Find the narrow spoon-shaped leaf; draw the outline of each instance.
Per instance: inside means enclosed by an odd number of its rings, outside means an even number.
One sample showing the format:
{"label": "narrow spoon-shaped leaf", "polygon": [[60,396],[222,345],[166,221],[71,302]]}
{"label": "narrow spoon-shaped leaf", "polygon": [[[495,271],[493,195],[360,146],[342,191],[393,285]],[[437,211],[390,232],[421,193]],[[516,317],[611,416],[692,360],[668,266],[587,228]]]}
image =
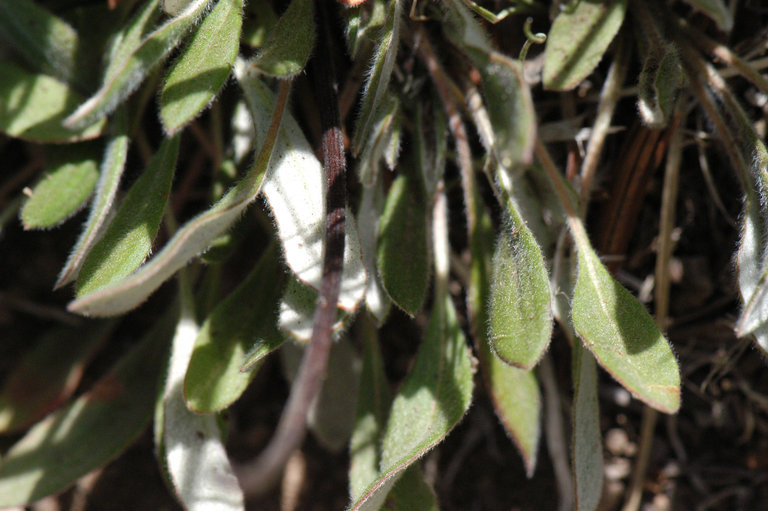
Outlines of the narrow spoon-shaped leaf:
{"label": "narrow spoon-shaped leaf", "polygon": [[571,0],[556,17],[549,32],[545,50],[544,66],[542,79],[545,88],[552,90],[569,90],[575,87],[594,70],[621,26],[626,13],[627,0]]}
{"label": "narrow spoon-shaped leaf", "polygon": [[600,501],[604,476],[603,463],[602,439],[597,391],[597,368],[592,354],[576,342],[573,348],[574,368],[573,439],[573,466],[574,484],[578,511],[594,511]]}
{"label": "narrow spoon-shaped leaf", "polygon": [[492,352],[488,336],[489,313],[488,307],[490,292],[490,270],[493,247],[494,230],[488,213],[482,208],[480,198],[476,196],[473,206],[476,210],[474,215],[475,223],[471,230],[471,275],[467,301],[471,329],[474,335],[482,375],[497,416],[520,452],[529,478],[533,474],[536,464],[541,425],[541,395],[536,375],[533,370],[524,370],[508,365]]}
{"label": "narrow spoon-shaped leaf", "polygon": [[194,33],[182,56],[175,62],[169,73],[160,95],[160,118],[167,133],[174,133],[193,119],[210,104],[227,79],[239,48],[240,33],[242,25],[243,0],[219,0]]}
{"label": "narrow spoon-shaped leaf", "polygon": [[77,32],[65,21],[31,0],[3,0],[0,4],[0,40],[17,51],[33,69],[67,84],[75,84],[81,87],[85,84],[76,82],[78,77],[75,67],[76,57],[80,44]]}
{"label": "narrow spoon-shaped leaf", "polygon": [[218,304],[206,319],[196,339],[184,382],[184,393],[188,408],[199,413],[210,413],[226,408],[239,398],[257,372],[257,366],[243,372],[241,368],[247,353],[258,349],[262,354],[261,359],[282,344],[284,339],[277,329],[277,304],[280,297],[282,276],[277,248],[273,243],[261,257],[255,268],[233,292]]}
{"label": "narrow spoon-shaped leaf", "polygon": [[428,244],[427,219],[427,201],[420,177],[412,177],[404,173],[396,178],[388,193],[380,220],[377,254],[377,262],[383,285],[393,302],[409,314],[414,315],[419,312],[426,296],[430,273],[430,260]]}
{"label": "narrow spoon-shaped leaf", "polygon": [[53,413],[30,429],[7,453],[0,464],[0,504],[3,508],[23,505],[62,490],[83,476],[114,458],[136,439],[145,428],[151,416],[157,393],[164,352],[172,332],[172,323],[161,320],[130,353],[121,359],[113,370],[98,381],[95,386],[65,408]]}
{"label": "narrow spoon-shaped leaf", "polygon": [[511,200],[507,205],[508,219],[500,234],[492,265],[490,300],[490,345],[498,357],[510,365],[524,369],[530,369],[538,362],[549,344],[552,328],[549,282],[541,251],[533,235],[519,214]]}
{"label": "narrow spoon-shaped leaf", "polygon": [[244,497],[222,442],[222,431],[217,417],[212,414],[203,415],[195,414],[187,408],[183,390],[185,376],[199,329],[192,316],[191,293],[182,276],[182,306],[173,341],[163,397],[162,430],[162,443],[159,450],[163,453],[168,477],[179,499],[188,511],[244,511]]}
{"label": "narrow spoon-shaped leaf", "polygon": [[572,307],[573,323],[576,331],[604,369],[636,397],[652,407],[666,413],[675,413],[680,407],[680,374],[676,359],[666,339],[644,307],[626,289],[613,279],[590,246],[582,225],[573,230],[577,245],[579,266]]}
{"label": "narrow spoon-shaped leaf", "polygon": [[272,31],[261,52],[250,62],[258,71],[267,75],[282,78],[291,78],[303,70],[309,59],[314,45],[315,35],[314,4],[312,0],[292,0],[287,9],[280,18]]}
{"label": "narrow spoon-shaped leaf", "polygon": [[117,281],[135,271],[149,254],[154,238],[157,234],[169,195],[179,149],[179,137],[165,139],[144,172],[132,186],[101,239],[96,243],[83,264],[76,285],[78,296],[83,296],[109,284]]}
{"label": "narrow spoon-shaped leaf", "polygon": [[84,329],[80,327],[57,328],[49,331],[39,339],[31,350],[15,365],[13,370],[4,381],[0,394],[0,435],[21,431],[60,406],[73,394],[80,381],[86,365],[110,332],[102,325],[96,328]]}
{"label": "narrow spoon-shaped leaf", "polygon": [[472,362],[450,298],[445,296],[445,301],[436,305],[423,342],[412,369],[394,400],[384,437],[379,477],[364,490],[362,496],[349,508],[355,510],[377,510],[383,503],[391,488],[406,469],[437,444],[442,441],[460,420],[469,408],[473,387]]}
{"label": "narrow spoon-shaped leaf", "polygon": [[117,59],[111,62],[101,87],[94,95],[82,104],[68,117],[64,120],[64,125],[70,127],[81,127],[103,118],[113,111],[138,87],[154,66],[163,61],[195,24],[207,7],[211,0],[195,0],[177,16],[171,19],[144,38],[138,46],[125,53],[120,47],[114,50]]}
{"label": "narrow spoon-shaped leaf", "polygon": [[3,71],[0,75],[0,131],[12,137],[39,142],[70,142],[95,138],[101,134],[106,123],[102,120],[86,124],[80,129],[68,129],[61,125],[63,118],[75,107],[83,101],[82,97],[63,82],[45,74],[34,74],[8,61],[0,61],[0,67]]}
{"label": "narrow spoon-shaped leaf", "polygon": [[372,186],[363,188],[361,201],[357,218],[360,232],[361,251],[364,265],[368,278],[365,294],[366,307],[376,319],[379,324],[383,323],[391,308],[391,301],[384,290],[376,265],[377,255],[377,242],[379,227],[379,222],[384,200],[380,182],[378,182]]}
{"label": "narrow spoon-shaped leaf", "polygon": [[[211,242],[228,229],[257,196],[265,173],[269,164],[279,166],[284,163],[286,147],[281,141],[277,157],[271,158],[276,141],[289,135],[283,132],[278,138],[280,122],[282,118],[288,91],[287,86],[282,92],[272,123],[266,122],[270,127],[259,157],[248,175],[226,194],[211,208],[184,224],[162,250],[149,262],[129,277],[103,289],[78,299],[68,305],[70,310],[85,314],[100,315],[113,315],[129,310],[142,302],[180,268],[210,246]],[[237,74],[255,118],[261,121],[273,108],[274,97],[266,86],[246,74],[244,61],[235,67]]]}
{"label": "narrow spoon-shaped leaf", "polygon": [[114,199],[117,193],[127,157],[130,142],[127,134],[128,126],[125,110],[121,109],[116,114],[112,122],[112,135],[107,143],[100,169],[100,174],[96,188],[95,196],[91,204],[89,216],[78,239],[58,277],[55,288],[63,286],[75,280],[86,257],[97,240],[98,236],[110,213]]}
{"label": "narrow spoon-shaped leaf", "polygon": [[45,177],[32,188],[29,198],[22,207],[21,219],[25,229],[35,229],[55,227],[69,218],[82,208],[92,192],[98,178],[98,170],[93,148],[79,146],[67,146],[65,151],[56,151],[54,147],[49,153],[49,164]]}
{"label": "narrow spoon-shaped leaf", "polygon": [[401,0],[390,0],[390,4],[387,10],[387,17],[376,48],[372,66],[363,91],[363,97],[360,116],[356,125],[352,145],[352,153],[356,156],[362,149],[363,144],[367,141],[375,120],[376,114],[385,97],[396,58],[399,42],[399,30],[401,18]]}

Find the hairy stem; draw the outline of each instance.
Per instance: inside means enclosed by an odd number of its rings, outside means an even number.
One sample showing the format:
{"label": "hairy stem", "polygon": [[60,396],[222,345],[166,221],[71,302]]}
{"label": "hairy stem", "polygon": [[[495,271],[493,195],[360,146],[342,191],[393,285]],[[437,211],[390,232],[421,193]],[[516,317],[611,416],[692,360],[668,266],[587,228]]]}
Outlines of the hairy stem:
{"label": "hairy stem", "polygon": [[330,47],[329,20],[324,0],[318,0],[316,4],[317,22],[322,34],[319,38],[316,57],[313,61],[311,71],[320,111],[323,163],[326,173],[325,249],[319,298],[315,311],[312,336],[303,358],[286,406],[280,419],[275,435],[254,464],[242,472],[242,483],[247,493],[260,494],[273,486],[290,456],[300,445],[306,434],[308,412],[313,401],[320,391],[325,374],[332,340],[332,328],[335,318],[342,274],[345,237],[345,194],[346,161]]}

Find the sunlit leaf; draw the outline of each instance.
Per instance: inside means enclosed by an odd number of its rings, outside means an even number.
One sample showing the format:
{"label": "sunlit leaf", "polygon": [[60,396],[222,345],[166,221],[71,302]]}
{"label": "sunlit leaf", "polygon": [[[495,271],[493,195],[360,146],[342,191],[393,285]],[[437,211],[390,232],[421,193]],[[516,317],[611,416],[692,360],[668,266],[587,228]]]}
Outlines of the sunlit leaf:
{"label": "sunlit leaf", "polygon": [[50,330],[34,343],[34,347],[18,362],[5,380],[0,391],[0,433],[5,434],[21,431],[60,406],[73,394],[80,381],[86,365],[103,342],[111,329],[101,327],[86,329],[79,327],[58,328]]}
{"label": "sunlit leaf", "polygon": [[194,413],[187,408],[183,393],[184,378],[199,330],[188,307],[183,306],[174,336],[163,398],[163,430],[161,451],[164,455],[165,467],[174,490],[184,507],[190,511],[244,511],[244,497],[231,465],[222,441],[222,431],[217,417],[212,414],[200,415]]}
{"label": "sunlit leaf", "polygon": [[261,51],[250,63],[259,71],[267,75],[282,78],[290,78],[302,71],[306,65],[313,49],[315,37],[314,5],[312,0],[292,0],[290,4],[279,20],[270,34]]}
{"label": "sunlit leaf", "polygon": [[491,351],[488,336],[488,307],[490,292],[490,270],[494,241],[494,232],[489,215],[482,208],[479,203],[479,197],[476,197],[475,224],[472,229],[471,249],[472,253],[470,286],[467,292],[467,302],[471,328],[474,335],[482,375],[496,413],[507,433],[513,440],[522,456],[528,476],[532,476],[536,465],[541,419],[541,396],[535,371],[518,369],[507,364],[500,359]]}
{"label": "sunlit leaf", "polygon": [[[286,284],[280,303],[278,325],[281,330],[299,342],[308,342],[312,336],[315,309],[318,299],[318,294],[316,290],[291,276]],[[334,332],[340,331],[345,325],[349,315],[339,308],[332,330]]]}
{"label": "sunlit leaf", "polygon": [[133,185],[122,202],[114,218],[106,228],[104,235],[94,246],[85,261],[77,279],[77,295],[81,297],[117,281],[135,271],[141,264],[150,252],[154,238],[158,231],[168,197],[176,165],[179,147],[179,137],[165,139],[144,172]]}
{"label": "sunlit leaf", "polygon": [[112,136],[108,140],[100,168],[100,174],[96,188],[95,196],[91,204],[89,216],[82,231],[57,279],[56,288],[63,286],[75,280],[87,255],[97,240],[98,236],[108,217],[118,190],[122,174],[125,167],[129,145],[129,139],[127,134],[128,126],[125,110],[121,109],[116,114],[112,123]]}
{"label": "sunlit leaf", "polygon": [[450,298],[446,297],[444,302],[436,305],[413,368],[394,399],[383,442],[379,477],[364,490],[361,497],[349,508],[356,510],[377,510],[383,503],[390,490],[406,469],[437,444],[443,440],[468,410],[472,393],[472,362]]}
{"label": "sunlit leaf", "polygon": [[190,121],[209,105],[227,79],[239,48],[240,31],[242,26],[243,0],[219,0],[197,29],[181,57],[175,62],[169,73],[160,95],[160,117],[167,132],[173,133]]}
{"label": "sunlit leaf", "polygon": [[578,343],[573,347],[574,387],[573,418],[573,472],[577,506],[577,511],[594,511],[600,501],[604,476],[603,463],[602,439],[597,391],[598,385],[596,364],[591,353]]}
{"label": "sunlit leaf", "polygon": [[0,4],[0,39],[19,53],[33,70],[52,77],[66,84],[84,86],[79,80],[76,67],[76,57],[81,44],[77,33],[70,24],[31,0],[3,0]]}
{"label": "sunlit leaf", "polygon": [[496,355],[508,364],[524,369],[529,369],[537,363],[549,344],[552,328],[549,282],[540,247],[511,201],[507,207],[508,218],[500,233],[492,265],[490,300],[490,344]]}
{"label": "sunlit leaf", "polygon": [[430,260],[428,244],[427,219],[427,200],[420,177],[412,177],[403,172],[395,179],[388,193],[380,220],[377,256],[378,266],[384,287],[394,303],[411,315],[418,313],[422,306],[427,292],[430,273]]}
{"label": "sunlit leaf", "polygon": [[578,334],[603,368],[636,397],[652,407],[666,413],[675,413],[680,405],[680,374],[676,359],[666,339],[654,321],[637,299],[612,278],[584,237],[576,236],[579,266],[572,307],[573,324]]}
{"label": "sunlit leaf", "polygon": [[391,0],[387,12],[387,17],[374,56],[372,67],[368,74],[368,79],[364,88],[360,115],[357,122],[352,143],[352,155],[357,155],[362,149],[363,144],[368,140],[377,112],[385,98],[398,50],[401,13],[401,0]]}
{"label": "sunlit leaf", "polygon": [[38,142],[69,142],[97,138],[103,131],[105,124],[102,120],[86,124],[82,129],[68,129],[62,126],[62,121],[69,111],[84,100],[81,96],[64,83],[50,76],[31,73],[9,61],[0,61],[0,66],[3,71],[0,75],[0,131],[10,136]]}
{"label": "sunlit leaf", "polygon": [[85,203],[90,196],[98,178],[98,170],[92,146],[85,147],[80,146],[67,146],[60,151],[52,147],[48,154],[49,164],[45,176],[31,190],[31,194],[22,208],[21,218],[25,229],[34,229],[55,227],[76,213]]}
{"label": "sunlit leaf", "polygon": [[[69,309],[80,313],[96,315],[112,315],[127,311],[141,303],[165,281],[188,262],[209,247],[212,241],[229,228],[258,195],[264,175],[270,165],[281,165],[289,149],[280,141],[276,157],[271,157],[275,144],[289,135],[281,130],[281,135],[267,139],[262,150],[265,157],[257,162],[246,176],[211,208],[184,224],[162,250],[149,262],[129,277],[70,303]],[[235,70],[254,115],[265,124],[270,124],[265,118],[273,110],[274,96],[262,83],[247,75],[244,62],[240,61]]]}
{"label": "sunlit leaf", "polygon": [[254,361],[249,370],[244,372],[241,368],[248,353],[258,350],[261,355],[260,360],[281,345],[284,339],[277,329],[277,308],[283,277],[279,264],[277,247],[272,245],[261,257],[255,268],[235,290],[217,305],[205,321],[196,339],[184,382],[184,396],[190,409],[199,413],[209,413],[226,408],[239,398],[257,372]]}
{"label": "sunlit leaf", "polygon": [[65,126],[80,127],[89,124],[106,116],[115,110],[141,83],[155,66],[164,60],[194,25],[212,0],[194,0],[194,3],[184,10],[176,17],[172,18],[141,40],[140,45],[133,47],[131,38],[126,39],[127,48],[123,49],[120,44],[112,51],[113,60],[111,60],[100,89],[64,120]]}
{"label": "sunlit leaf", "polygon": [[166,346],[172,334],[172,323],[161,321],[133,350],[121,359],[113,370],[98,381],[94,387],[66,407],[50,415],[30,429],[7,453],[0,464],[0,506],[6,507],[21,505],[61,491],[81,477],[116,457],[144,430],[151,416],[156,396]]}
{"label": "sunlit leaf", "polygon": [[[263,192],[274,217],[287,264],[300,280],[316,290],[320,289],[322,278],[322,263],[324,248],[325,202],[325,171],[295,120],[290,116],[284,120],[282,128],[287,134],[279,163],[271,166],[263,182]],[[340,308],[349,311],[354,311],[365,293],[366,275],[363,266],[359,239],[353,215],[347,213],[344,261],[341,285],[338,303]]]}
{"label": "sunlit leaf", "polygon": [[627,0],[571,0],[556,17],[549,32],[546,44],[543,74],[542,80],[546,89],[555,90],[569,90],[575,87],[594,70],[618,31],[625,17],[627,5]]}
{"label": "sunlit leaf", "polygon": [[363,188],[358,215],[361,249],[364,266],[368,277],[365,295],[365,302],[367,308],[379,323],[383,323],[391,308],[391,301],[384,289],[376,266],[377,256],[377,242],[379,227],[379,221],[384,199],[380,183]]}

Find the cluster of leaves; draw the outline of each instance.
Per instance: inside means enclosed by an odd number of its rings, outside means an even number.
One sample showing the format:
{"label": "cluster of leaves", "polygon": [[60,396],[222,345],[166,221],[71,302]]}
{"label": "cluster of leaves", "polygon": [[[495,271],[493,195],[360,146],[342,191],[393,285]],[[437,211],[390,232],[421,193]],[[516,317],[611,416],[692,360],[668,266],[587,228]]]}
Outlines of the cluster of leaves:
{"label": "cluster of leaves", "polygon": [[[469,409],[473,391],[473,358],[449,291],[450,268],[445,166],[458,168],[466,224],[470,260],[463,272],[470,332],[483,378],[499,417],[522,454],[528,473],[535,469],[542,402],[535,368],[547,350],[556,319],[573,349],[573,468],[578,509],[596,508],[602,480],[596,370],[599,364],[635,397],[661,412],[675,413],[680,405],[680,374],[675,357],[660,328],[637,299],[611,276],[592,246],[584,221],[594,172],[628,66],[630,39],[635,40],[642,67],[637,82],[638,111],[645,125],[656,130],[680,122],[690,94],[704,108],[741,180],[746,194],[742,242],[738,254],[739,283],[745,306],[736,329],[768,350],[768,155],[741,107],[705,54],[714,53],[768,94],[768,83],[747,63],[681,19],[664,2],[576,0],[556,7],[543,56],[542,87],[555,91],[573,90],[602,62],[612,58],[580,176],[570,183],[557,168],[541,136],[523,62],[498,51],[487,34],[487,20],[528,12],[546,21],[547,4],[522,0],[498,15],[468,0],[408,3],[401,0],[372,0],[358,7],[340,9],[350,63],[349,91],[362,90],[350,137],[357,209],[349,208],[334,346],[324,392],[344,396],[355,417],[334,412],[321,396],[312,416],[312,430],[331,447],[350,443],[350,509],[406,508],[437,509],[437,500],[415,461],[443,440]],[[55,228],[90,202],[88,218],[54,286],[75,285],[70,311],[93,317],[122,316],[141,304],[171,277],[178,277],[179,297],[133,349],[93,388],[71,401],[84,366],[115,329],[114,321],[92,321],[86,333],[58,329],[44,336],[7,379],[0,398],[0,433],[26,432],[0,462],[0,506],[21,505],[60,490],[115,456],[136,438],[153,414],[158,458],[179,500],[189,509],[243,509],[244,496],[222,442],[222,425],[217,414],[241,397],[267,355],[279,349],[286,360],[310,337],[314,307],[321,286],[325,213],[324,168],[287,105],[291,81],[303,71],[318,43],[313,0],[294,0],[278,15],[267,0],[126,1],[110,11],[102,4],[57,8],[56,2],[0,1],[0,132],[38,145],[45,155],[45,176],[1,215],[5,223],[19,212],[25,229]],[[211,105],[212,142],[197,134],[214,163],[209,207],[177,226],[170,199],[184,131],[194,133],[195,119]],[[393,305],[412,315],[429,316],[421,347],[409,375],[391,397],[374,327],[385,322]],[[260,259],[239,286],[213,307],[223,266],[248,231],[237,227],[264,213],[251,204],[263,196],[273,221]],[[734,23],[721,0],[687,2],[727,33]],[[156,96],[163,138],[154,148],[142,131],[152,95]],[[142,152],[147,167],[123,195],[120,184],[131,152]],[[360,351],[353,350],[347,326],[354,320],[366,325]],[[481,161],[474,160],[465,122],[471,123],[485,151]],[[220,104],[232,94],[232,125],[223,124]],[[163,222],[170,238],[148,259]],[[215,100],[232,74],[238,87]],[[42,378],[32,396],[18,389]],[[527,46],[542,41],[528,32]]]}

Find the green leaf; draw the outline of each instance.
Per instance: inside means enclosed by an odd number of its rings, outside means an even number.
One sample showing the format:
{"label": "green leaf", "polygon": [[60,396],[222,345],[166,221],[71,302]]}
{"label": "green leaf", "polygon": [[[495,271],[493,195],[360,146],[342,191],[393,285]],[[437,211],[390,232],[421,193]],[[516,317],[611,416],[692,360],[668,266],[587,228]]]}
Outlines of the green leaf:
{"label": "green leaf", "polygon": [[[318,291],[298,280],[295,276],[291,275],[286,284],[280,303],[278,324],[280,329],[297,341],[304,343],[310,340],[313,328],[314,315],[318,298]],[[332,327],[332,332],[338,332],[344,327],[349,316],[343,309],[337,309],[336,319]]]}
{"label": "green leaf", "polygon": [[69,129],[62,126],[62,120],[70,110],[83,101],[83,98],[64,83],[48,75],[31,73],[9,61],[0,61],[0,67],[3,71],[0,75],[0,130],[9,136],[37,142],[49,142],[60,143],[91,139],[100,136],[106,123],[102,120],[84,125],[81,129]]}
{"label": "green leaf", "polygon": [[362,185],[368,187],[372,186],[378,178],[381,159],[385,160],[388,167],[394,169],[399,152],[400,140],[400,105],[398,100],[391,96],[386,99],[386,103],[379,108],[368,140],[357,160],[357,174]]}
{"label": "green leaf", "polygon": [[628,291],[612,278],[589,244],[584,233],[583,237],[576,235],[579,267],[572,308],[573,323],[576,331],[604,369],[636,397],[652,407],[666,413],[675,413],[680,407],[680,374],[676,359],[666,339],[644,307]]}
{"label": "green leaf", "polygon": [[79,384],[86,365],[112,330],[102,325],[96,328],[71,327],[51,329],[35,342],[34,347],[15,364],[12,371],[5,380],[0,391],[0,434],[16,433],[23,430],[42,418],[48,413],[58,408],[70,398]]}
{"label": "green leaf", "polygon": [[219,0],[194,33],[187,48],[171,69],[160,94],[160,117],[167,133],[174,133],[193,119],[210,104],[230,74],[233,63],[238,51],[242,20],[243,0]]}
{"label": "green leaf", "polygon": [[363,144],[368,140],[378,112],[386,95],[391,75],[396,59],[399,41],[399,31],[401,16],[401,0],[391,0],[387,12],[387,17],[373,58],[373,62],[364,88],[360,115],[356,124],[352,145],[352,152],[354,156],[358,155],[362,149]]}
{"label": "green leaf", "polygon": [[[70,127],[80,127],[101,119],[112,112],[135,90],[154,67],[165,59],[194,25],[205,11],[211,0],[195,0],[193,5],[186,9],[178,16],[171,19],[141,40],[140,44],[134,48],[134,39],[127,37],[124,49],[121,42],[111,52],[112,59],[106,72],[101,88],[64,120],[64,125]],[[141,25],[137,24],[135,30],[129,30],[129,36],[138,33]]]}
{"label": "green leaf", "polygon": [[85,203],[90,196],[98,178],[98,171],[96,161],[93,157],[93,147],[73,146],[69,145],[58,152],[54,146],[49,152],[49,164],[45,177],[32,188],[30,196],[22,208],[21,217],[25,229],[34,229],[55,227],[76,213]]}
{"label": "green leaf", "polygon": [[377,253],[377,242],[379,227],[379,221],[384,200],[380,180],[372,186],[363,188],[361,200],[357,218],[360,232],[360,239],[363,264],[368,277],[365,295],[366,307],[376,319],[379,324],[383,323],[391,308],[391,301],[384,290],[376,265]]}
{"label": "green leaf", "polygon": [[112,40],[104,59],[107,67],[104,73],[104,77],[115,77],[120,68],[140,46],[142,42],[151,32],[155,27],[162,13],[158,8],[159,0],[148,0],[125,25],[118,30]]}
{"label": "green leaf", "polygon": [[250,365],[251,369],[245,372],[240,369],[249,350],[260,353],[259,361],[283,344],[284,338],[277,329],[277,305],[280,295],[283,277],[279,263],[279,253],[274,245],[268,248],[254,269],[234,291],[217,305],[205,321],[196,339],[184,382],[184,393],[187,405],[193,412],[206,413],[218,411],[227,407],[237,400],[257,373],[256,360]]}
{"label": "green leaf", "polygon": [[602,439],[597,391],[597,371],[593,355],[576,342],[573,347],[574,385],[573,420],[573,468],[574,484],[578,511],[594,511],[601,499],[604,474],[603,463]]}
{"label": "green leaf", "polygon": [[[284,138],[284,153],[278,165],[271,166],[264,180],[263,192],[274,218],[287,265],[301,281],[318,291],[321,287],[324,246],[325,204],[325,171],[295,120],[289,117],[284,120],[283,127],[290,135]],[[363,266],[359,239],[353,215],[347,212],[343,271],[338,306],[347,311],[354,311],[362,299],[366,284],[366,275]]]}
{"label": "green leaf", "polygon": [[510,365],[524,369],[529,369],[536,365],[549,344],[552,332],[552,319],[549,282],[541,251],[533,235],[511,202],[507,206],[508,218],[500,233],[492,265],[490,300],[490,345],[499,358]]}
{"label": "green leaf", "polygon": [[259,71],[267,75],[280,78],[291,78],[303,70],[309,59],[315,42],[315,26],[313,4],[312,0],[292,0],[287,9],[280,18],[270,35],[262,50],[250,63]]}
{"label": "green leaf", "polygon": [[144,172],[133,185],[118,209],[115,217],[107,227],[103,236],[94,246],[83,264],[76,285],[77,296],[81,297],[119,280],[135,271],[142,263],[150,252],[153,241],[158,231],[169,195],[179,149],[179,137],[165,139]]}
{"label": "green leaf", "polygon": [[490,261],[493,250],[494,231],[489,215],[480,205],[480,198],[475,196],[475,224],[471,230],[471,276],[467,302],[471,329],[474,335],[481,371],[497,416],[522,455],[527,475],[532,476],[536,465],[541,419],[541,397],[537,378],[534,371],[518,369],[507,364],[500,359],[491,351],[487,326],[489,322],[487,306],[490,294]]}
{"label": "green leaf", "polygon": [[[286,137],[293,136],[295,132],[281,130],[280,135],[266,139],[262,152],[265,157],[259,160],[244,178],[212,207],[184,224],[160,252],[131,276],[101,290],[80,298],[69,304],[69,309],[79,313],[95,315],[112,315],[127,311],[139,304],[179,269],[210,246],[211,242],[224,232],[241,217],[243,212],[258,195],[264,175],[270,165],[291,165],[285,145],[281,141],[273,159],[272,155],[276,143]],[[264,118],[274,109],[274,96],[264,84],[247,75],[244,61],[238,61],[235,70],[255,118],[267,126],[270,122]]]}
{"label": "green leaf", "polygon": [[204,511],[214,509],[224,511],[244,511],[244,497],[231,465],[222,441],[223,436],[218,418],[213,414],[203,415],[195,414],[187,408],[183,393],[184,379],[199,329],[192,316],[191,293],[184,282],[180,284],[183,304],[174,336],[163,398],[162,425],[162,443],[158,450],[163,453],[168,478],[180,501],[189,511]]}
{"label": "green leaf", "polygon": [[483,98],[487,104],[487,121],[493,127],[477,126],[485,147],[494,154],[496,160],[507,170],[515,170],[532,161],[536,130],[536,121],[530,89],[524,77],[521,64],[493,50],[485,31],[468,7],[459,0],[451,0],[445,3],[447,7],[444,28],[447,37],[469,57],[480,72],[483,88]]}
{"label": "green leaf", "polygon": [[639,76],[638,91],[638,110],[644,123],[651,128],[657,129],[666,126],[674,112],[675,104],[681,88],[684,83],[684,76],[682,66],[678,52],[674,46],[667,44],[656,48],[650,48],[645,58],[643,67]]}
{"label": "green leaf", "polygon": [[269,35],[277,25],[278,17],[269,3],[263,2],[248,2],[246,5],[247,13],[242,32],[242,42],[254,48],[261,48],[268,40]]}
{"label": "green leaf", "polygon": [[82,88],[84,84],[79,82],[76,66],[76,58],[80,45],[78,34],[67,22],[30,0],[3,0],[0,4],[0,40],[18,52],[32,69],[66,84],[76,85]]}
{"label": "green leaf", "polygon": [[427,199],[420,179],[401,173],[393,183],[388,193],[380,221],[377,254],[377,262],[383,284],[392,301],[410,315],[415,315],[421,309],[428,290],[430,266],[427,225]]}
{"label": "green leaf", "polygon": [[160,321],[133,350],[121,359],[113,370],[98,381],[95,386],[65,408],[51,414],[32,428],[8,452],[0,464],[0,506],[8,507],[26,504],[62,490],[83,476],[114,458],[136,439],[145,428],[151,416],[157,393],[159,377],[168,340],[172,334],[172,323]]}
{"label": "green leaf", "polygon": [[97,240],[102,227],[107,220],[117,193],[127,157],[130,142],[127,134],[128,126],[125,109],[120,109],[116,114],[111,126],[113,133],[108,142],[101,165],[95,196],[91,204],[89,216],[78,239],[58,277],[55,288],[61,287],[75,280],[86,257]]}
{"label": "green leaf", "polygon": [[381,443],[391,402],[391,395],[386,377],[376,329],[368,316],[361,318],[363,333],[363,364],[361,372],[359,393],[355,421],[350,444],[350,457],[349,480],[351,501],[355,502],[362,496],[366,488],[378,478],[381,453]]}
{"label": "green leaf", "polygon": [[382,508],[391,511],[439,511],[439,507],[437,502],[437,498],[431,486],[427,483],[423,474],[418,466],[413,465],[406,469],[389,493]]}
{"label": "green leaf", "polygon": [[573,89],[594,70],[618,31],[625,17],[627,5],[627,0],[571,0],[565,8],[558,14],[553,23],[546,43],[543,74],[543,84],[546,89],[563,91]]}
{"label": "green leaf", "polygon": [[719,29],[725,32],[729,32],[732,30],[734,21],[729,7],[721,0],[685,0],[685,2],[703,13],[714,21],[715,21]]}
{"label": "green leaf", "polygon": [[394,400],[383,443],[379,477],[364,490],[363,494],[350,509],[357,510],[374,510],[379,508],[392,487],[406,469],[445,438],[466,412],[470,405],[473,387],[473,374],[471,358],[450,298],[446,297],[443,303],[436,304],[423,342],[412,369]]}

